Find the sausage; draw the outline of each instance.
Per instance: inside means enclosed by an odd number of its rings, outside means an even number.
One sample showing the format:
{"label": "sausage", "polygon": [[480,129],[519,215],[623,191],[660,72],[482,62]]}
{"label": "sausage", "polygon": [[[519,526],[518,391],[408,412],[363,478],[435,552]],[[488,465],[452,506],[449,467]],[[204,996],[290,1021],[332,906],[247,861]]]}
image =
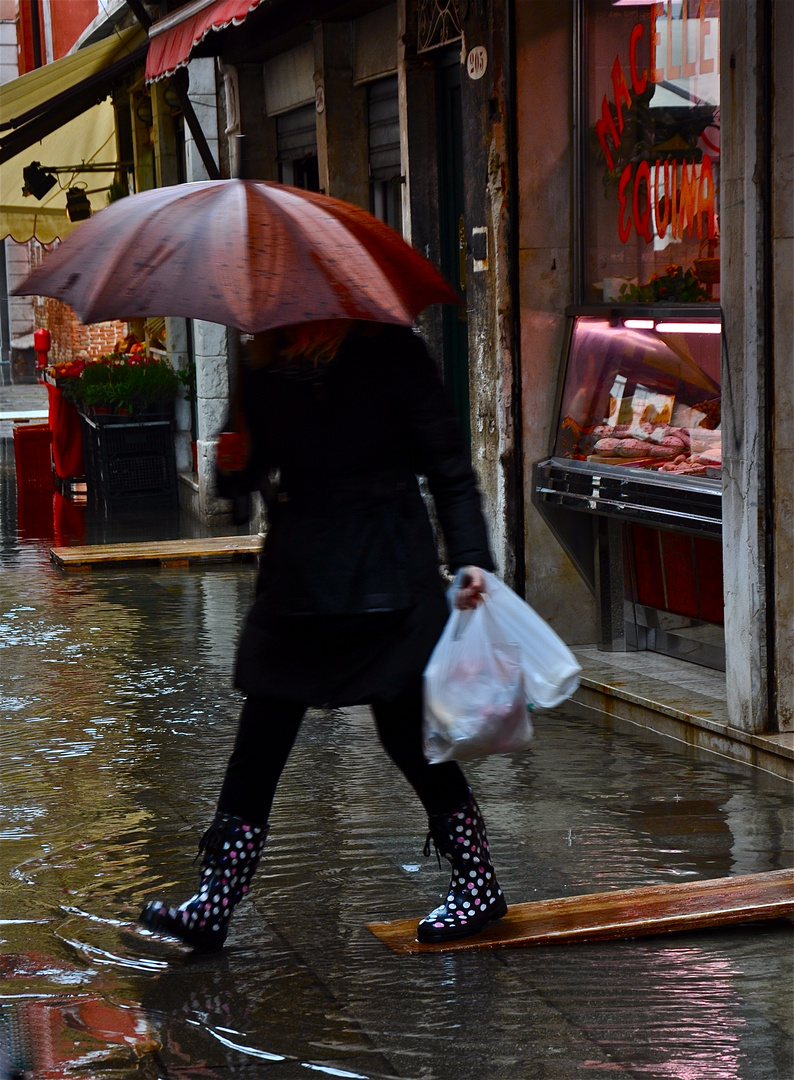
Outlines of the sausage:
{"label": "sausage", "polygon": [[597,441],[594,448],[596,453],[603,454],[605,455],[614,453],[617,447],[621,445],[622,440],[615,438],[602,438]]}

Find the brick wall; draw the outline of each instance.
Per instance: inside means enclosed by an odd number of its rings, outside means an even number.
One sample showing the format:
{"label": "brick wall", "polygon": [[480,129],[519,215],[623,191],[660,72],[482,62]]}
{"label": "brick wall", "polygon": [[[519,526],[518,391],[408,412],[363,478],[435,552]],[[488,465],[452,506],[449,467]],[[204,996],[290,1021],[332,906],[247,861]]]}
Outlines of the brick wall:
{"label": "brick wall", "polygon": [[[112,351],[116,342],[128,333],[128,324],[119,320],[89,325],[81,324],[72,309],[57,299],[46,297],[35,297],[33,302],[35,328],[44,328],[50,330],[52,342],[49,358],[51,363],[65,362],[80,354],[96,360],[104,354]],[[46,257],[46,249],[36,242],[28,243],[30,266],[31,270]]]}
{"label": "brick wall", "polygon": [[37,298],[34,307],[35,327],[48,329],[51,333],[52,343],[49,358],[51,363],[67,361],[78,355],[85,355],[92,359],[98,359],[101,355],[113,351],[114,344],[127,333],[127,324],[119,320],[87,326],[80,323],[70,307],[53,298]]}

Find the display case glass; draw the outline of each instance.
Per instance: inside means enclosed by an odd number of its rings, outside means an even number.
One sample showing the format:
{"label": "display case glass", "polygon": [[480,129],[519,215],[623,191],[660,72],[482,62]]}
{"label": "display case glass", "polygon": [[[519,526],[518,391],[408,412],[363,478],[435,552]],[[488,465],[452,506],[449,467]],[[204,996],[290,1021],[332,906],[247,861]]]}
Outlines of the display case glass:
{"label": "display case glass", "polygon": [[678,478],[721,478],[720,380],[721,326],[718,308],[708,314],[645,317],[628,309],[621,318],[611,312],[573,316],[570,345],[565,366],[554,457],[631,470],[643,470]]}

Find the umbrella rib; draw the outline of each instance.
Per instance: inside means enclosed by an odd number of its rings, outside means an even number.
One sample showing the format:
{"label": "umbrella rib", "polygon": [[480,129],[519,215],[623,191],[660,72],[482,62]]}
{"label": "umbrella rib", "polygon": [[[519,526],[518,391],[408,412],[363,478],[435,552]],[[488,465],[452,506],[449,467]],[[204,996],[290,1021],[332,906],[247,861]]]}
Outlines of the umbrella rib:
{"label": "umbrella rib", "polygon": [[[347,238],[352,241],[359,253],[366,255],[372,276],[378,278],[397,295],[400,306],[402,318],[412,321],[412,315],[402,290],[397,287],[383,267],[374,256],[369,245],[362,243],[361,238],[355,235],[348,223],[342,216],[332,213],[328,215]],[[344,307],[345,311],[340,317],[361,318],[366,309],[356,303],[354,287],[344,282],[338,277],[334,276],[334,269],[319,258],[313,258],[313,266],[321,273],[331,292]],[[284,218],[292,236],[302,240],[304,236],[304,227],[300,221],[295,218],[293,211],[298,214],[306,212],[306,205],[299,203],[297,198],[293,199],[283,200],[286,210]],[[318,200],[307,200],[310,206],[313,201],[322,212],[327,212],[327,206]],[[387,309],[381,306],[382,321],[389,321]]]}

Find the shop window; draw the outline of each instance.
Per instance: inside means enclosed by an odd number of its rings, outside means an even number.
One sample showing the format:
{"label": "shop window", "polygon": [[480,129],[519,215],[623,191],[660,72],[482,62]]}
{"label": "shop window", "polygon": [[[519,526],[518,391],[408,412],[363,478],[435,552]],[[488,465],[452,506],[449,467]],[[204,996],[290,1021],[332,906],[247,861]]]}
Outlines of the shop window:
{"label": "shop window", "polygon": [[371,82],[367,87],[368,101],[368,115],[370,199],[370,209],[373,214],[397,230],[401,231],[402,214],[401,210],[402,184],[397,75]]}
{"label": "shop window", "polygon": [[673,2],[630,4],[623,0],[588,0],[585,8],[583,194],[585,217],[583,302],[621,301],[644,303],[690,303],[719,300],[720,73],[720,35],[719,0],[677,0]]}
{"label": "shop window", "polygon": [[315,155],[310,155],[305,158],[279,162],[279,182],[306,190],[315,192],[320,191],[318,159]]}

